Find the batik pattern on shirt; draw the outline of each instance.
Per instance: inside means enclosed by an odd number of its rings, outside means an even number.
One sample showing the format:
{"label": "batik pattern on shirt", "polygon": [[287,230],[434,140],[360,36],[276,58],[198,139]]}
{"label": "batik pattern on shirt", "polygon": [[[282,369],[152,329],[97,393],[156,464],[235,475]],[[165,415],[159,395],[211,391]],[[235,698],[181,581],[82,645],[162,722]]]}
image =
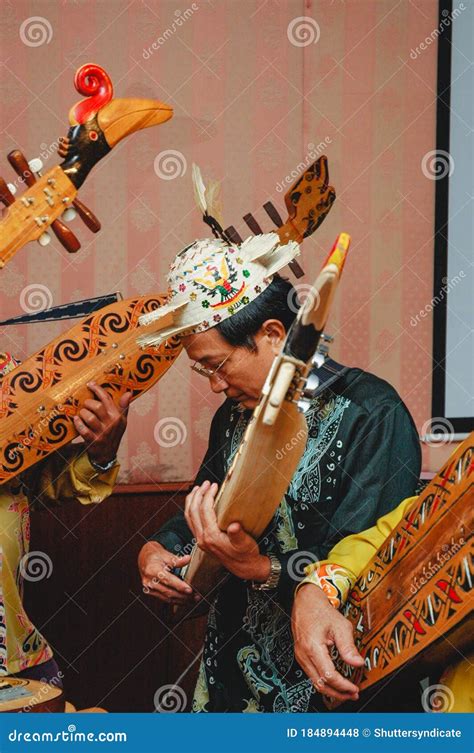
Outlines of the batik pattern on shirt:
{"label": "batik pattern on shirt", "polygon": [[[337,384],[314,399],[307,414],[308,436],[305,450],[286,492],[271,522],[259,541],[260,552],[274,554],[283,564],[279,587],[271,591],[257,591],[247,582],[229,574],[210,609],[201,665],[193,702],[193,711],[232,712],[304,712],[315,708],[315,693],[312,685],[295,660],[290,618],[294,591],[305,575],[305,567],[326,557],[332,546],[349,532],[353,533],[373,524],[380,514],[393,508],[416,487],[420,469],[420,452],[416,429],[405,407],[393,389],[383,381],[352,368]],[[252,412],[241,412],[229,399],[217,413],[213,422],[208,450],[195,483],[209,479],[221,483],[240,443]],[[154,538],[177,553],[192,537],[181,514],[165,524]]]}

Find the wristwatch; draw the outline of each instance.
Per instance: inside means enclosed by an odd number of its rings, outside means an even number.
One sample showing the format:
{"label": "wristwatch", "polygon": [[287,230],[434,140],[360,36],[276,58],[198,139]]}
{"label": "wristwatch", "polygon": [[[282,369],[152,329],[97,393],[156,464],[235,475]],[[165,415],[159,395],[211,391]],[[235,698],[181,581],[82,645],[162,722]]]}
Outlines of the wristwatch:
{"label": "wristwatch", "polygon": [[277,557],[271,554],[269,554],[270,563],[271,567],[269,576],[266,581],[262,582],[252,581],[252,588],[255,590],[271,590],[277,587],[279,582],[282,569],[281,563]]}
{"label": "wristwatch", "polygon": [[107,463],[103,465],[96,462],[88,455],[89,461],[94,469],[101,473],[104,473],[108,471],[112,468],[117,464],[117,457],[115,456]]}

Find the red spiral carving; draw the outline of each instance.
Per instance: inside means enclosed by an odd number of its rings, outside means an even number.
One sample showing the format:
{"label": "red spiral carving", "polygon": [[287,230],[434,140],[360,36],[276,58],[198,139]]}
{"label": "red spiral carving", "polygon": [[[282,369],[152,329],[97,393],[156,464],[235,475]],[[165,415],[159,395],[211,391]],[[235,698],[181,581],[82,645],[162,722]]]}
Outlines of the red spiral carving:
{"label": "red spiral carving", "polygon": [[78,102],[73,108],[72,112],[77,123],[83,124],[93,116],[113,98],[113,86],[110,78],[104,69],[95,64],[85,64],[76,71],[74,82],[77,91],[89,99]]}

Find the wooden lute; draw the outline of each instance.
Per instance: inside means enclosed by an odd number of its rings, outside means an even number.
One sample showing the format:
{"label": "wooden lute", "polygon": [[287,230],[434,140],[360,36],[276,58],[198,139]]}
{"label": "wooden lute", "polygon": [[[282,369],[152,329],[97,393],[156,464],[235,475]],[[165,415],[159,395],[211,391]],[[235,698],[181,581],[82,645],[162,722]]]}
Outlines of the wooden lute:
{"label": "wooden lute", "polygon": [[[224,531],[233,522],[240,522],[246,532],[258,539],[271,520],[287,489],[305,448],[307,439],[307,424],[302,410],[309,405],[313,390],[307,379],[313,364],[312,360],[317,348],[343,268],[351,238],[343,232],[338,238],[288,333],[280,353],[275,359],[262,390],[262,395],[254,411],[230,468],[215,500],[215,508],[219,527]],[[193,550],[191,560],[184,573],[184,578],[208,603],[228,575],[216,558],[195,546]],[[278,453],[290,439],[292,449],[277,461]]]}
{"label": "wooden lute", "polygon": [[[300,243],[315,232],[325,219],[335,201],[336,195],[334,187],[329,184],[328,159],[323,155],[307,167],[300,177],[290,187],[284,196],[288,217],[284,223],[278,210],[270,200],[262,205],[266,213],[276,226],[281,243],[284,244],[292,240]],[[212,181],[206,189],[199,168],[193,164],[193,179],[197,203],[203,213],[203,219],[210,227],[214,235],[223,239],[230,244],[243,242],[243,238],[234,225],[223,228],[223,223],[220,217],[220,206],[214,206],[219,189],[218,182]],[[261,234],[263,230],[253,213],[249,212],[243,216],[244,222],[253,234]],[[301,277],[304,273],[297,261],[293,260],[288,264],[296,277]]]}
{"label": "wooden lute", "polygon": [[[134,399],[155,384],[173,363],[182,348],[177,338],[171,338],[161,345],[143,349],[138,344],[138,320],[141,315],[154,310],[165,302],[166,295],[151,295],[120,301],[105,307],[87,317],[25,361],[0,381],[0,485],[49,455],[77,436],[72,417],[78,413],[84,402],[91,394],[87,387],[87,382],[94,381],[105,388],[117,403],[123,392],[130,391]],[[159,324],[165,326],[169,323],[167,318]]]}
{"label": "wooden lute", "polygon": [[51,238],[47,230],[51,227],[61,244],[70,252],[76,252],[80,247],[80,242],[60,218],[65,213],[65,217],[78,214],[91,231],[96,232],[100,229],[100,223],[92,212],[77,199],[77,192],[92,168],[101,159],[121,140],[133,132],[165,122],[174,115],[171,106],[156,100],[138,99],[113,99],[112,82],[104,69],[94,64],[85,64],[75,74],[75,87],[86,99],[76,104],[69,112],[70,127],[67,137],[60,139],[59,155],[65,159],[63,163],[52,168],[37,180],[33,167],[19,150],[14,150],[7,156],[10,164],[28,188],[17,200],[11,187],[0,177],[0,199],[8,209],[0,224],[2,240],[0,246],[0,269],[25,245],[32,240],[37,240],[45,246]]}
{"label": "wooden lute", "polygon": [[[361,574],[350,594],[344,613],[353,624],[355,642],[366,663],[361,669],[355,669],[344,663],[334,650],[333,657],[338,671],[360,687],[364,698],[395,672],[414,659],[428,666],[444,667],[451,661],[457,661],[474,647],[473,590],[474,572],[473,529],[474,493],[474,431],[458,448],[428,485]],[[335,708],[340,703],[326,698],[328,708]]]}

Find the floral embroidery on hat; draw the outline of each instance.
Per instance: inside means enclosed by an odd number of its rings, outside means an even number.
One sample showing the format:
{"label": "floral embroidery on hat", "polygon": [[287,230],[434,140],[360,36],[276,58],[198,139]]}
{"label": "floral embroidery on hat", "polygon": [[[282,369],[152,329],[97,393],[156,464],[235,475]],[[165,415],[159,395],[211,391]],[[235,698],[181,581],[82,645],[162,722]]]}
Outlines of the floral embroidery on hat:
{"label": "floral embroidery on hat", "polygon": [[[178,253],[168,272],[169,294],[166,304],[147,314],[140,316],[139,323],[149,325],[148,333],[139,338],[139,344],[148,346],[158,345],[171,336],[202,332],[232,315],[251,302],[271,284],[274,275],[299,254],[299,245],[294,241],[282,244],[276,232],[250,237],[241,243],[230,246],[222,239],[210,238],[194,242]],[[171,314],[173,323],[159,326],[167,314]],[[204,309],[209,311],[210,319],[203,321]]]}

